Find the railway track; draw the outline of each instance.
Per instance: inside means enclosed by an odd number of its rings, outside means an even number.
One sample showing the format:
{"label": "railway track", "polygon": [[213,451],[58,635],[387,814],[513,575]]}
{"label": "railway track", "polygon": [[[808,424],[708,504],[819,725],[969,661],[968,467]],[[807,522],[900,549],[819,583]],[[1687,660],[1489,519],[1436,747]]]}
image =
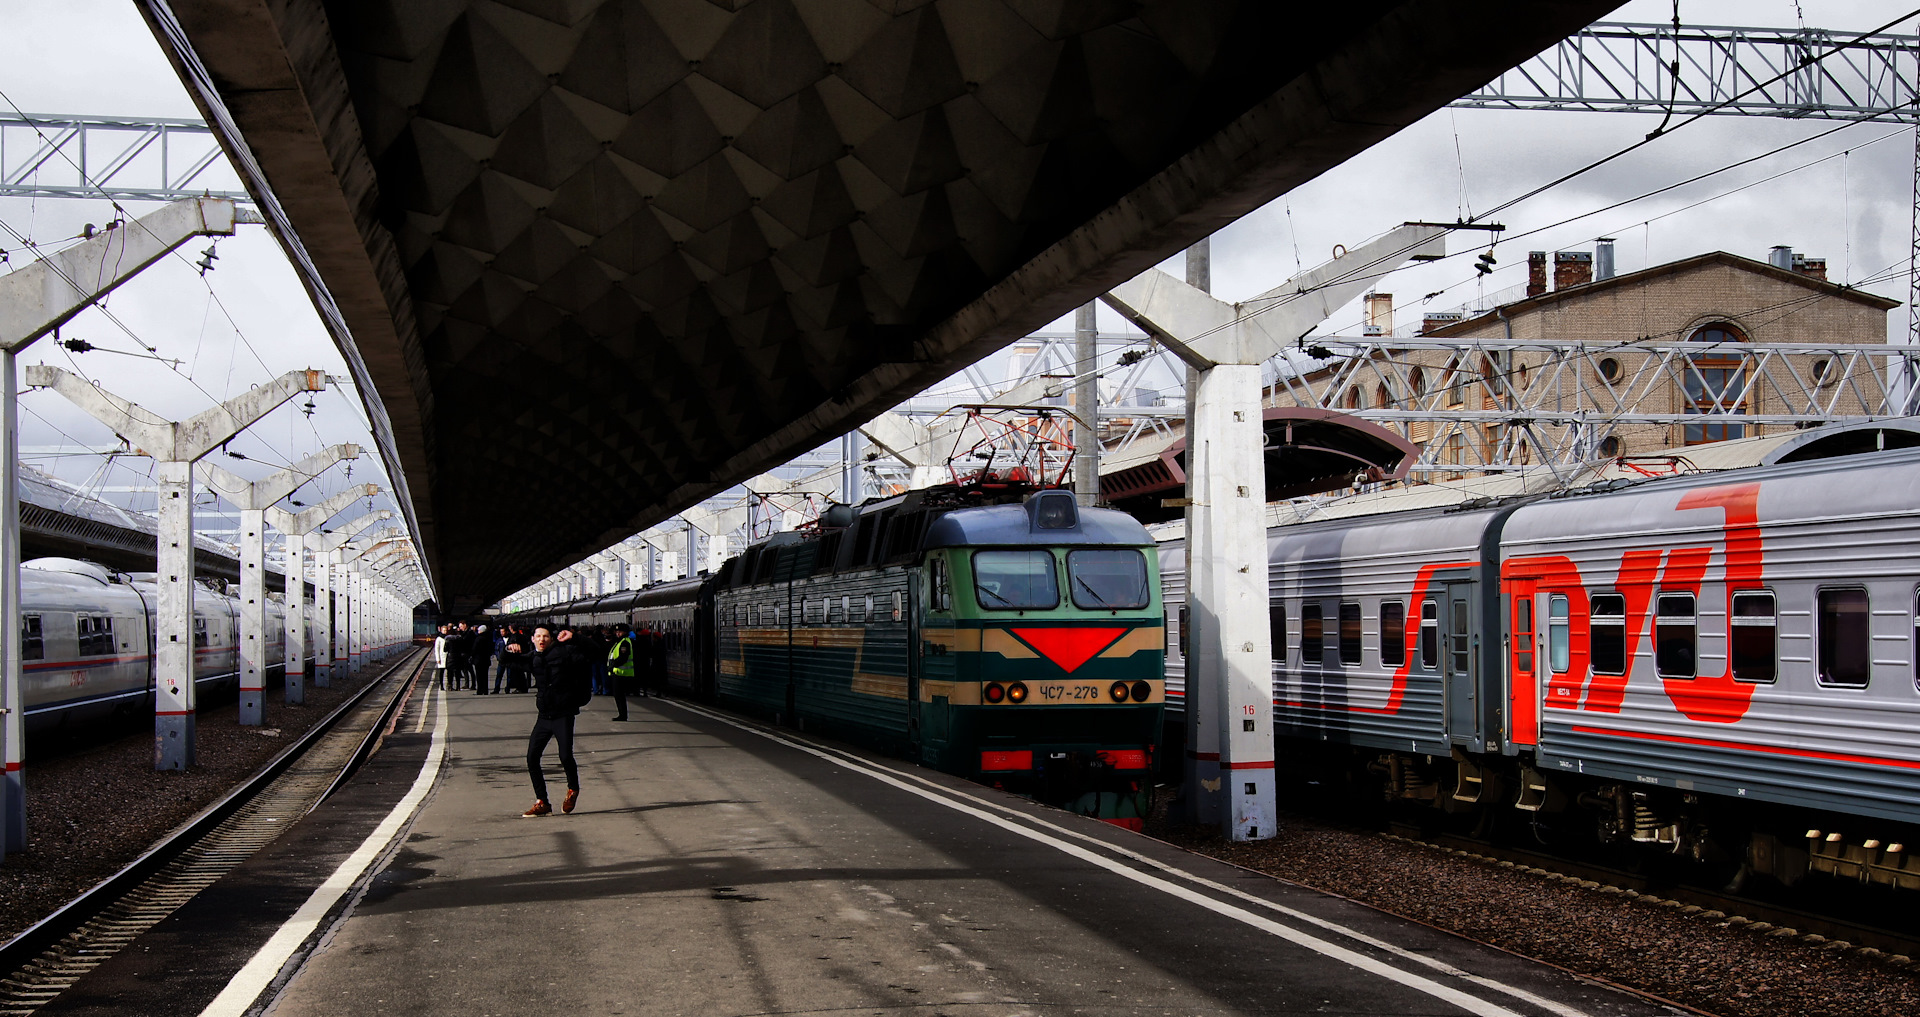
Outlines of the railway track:
{"label": "railway track", "polygon": [[410,690],[415,687],[427,655],[418,650],[408,653],[235,790],[182,825],[125,868],[0,948],[0,1017],[24,1017],[35,1012],[108,958],[253,855],[340,787],[388,734]]}
{"label": "railway track", "polygon": [[1544,853],[1456,835],[1425,833],[1395,823],[1384,836],[1505,868],[1571,883],[1597,892],[1620,895],[1648,904],[1778,937],[1791,938],[1826,949],[1854,950],[1904,966],[1920,956],[1920,933],[1876,925],[1752,897]]}

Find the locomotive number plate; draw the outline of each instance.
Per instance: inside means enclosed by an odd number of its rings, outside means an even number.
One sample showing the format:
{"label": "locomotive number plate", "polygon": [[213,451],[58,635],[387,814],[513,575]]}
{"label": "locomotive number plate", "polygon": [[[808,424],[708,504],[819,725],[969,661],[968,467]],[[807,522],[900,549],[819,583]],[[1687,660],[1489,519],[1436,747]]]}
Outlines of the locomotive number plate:
{"label": "locomotive number plate", "polygon": [[1036,682],[1036,700],[1042,703],[1090,703],[1104,701],[1104,686],[1098,683],[1078,682]]}

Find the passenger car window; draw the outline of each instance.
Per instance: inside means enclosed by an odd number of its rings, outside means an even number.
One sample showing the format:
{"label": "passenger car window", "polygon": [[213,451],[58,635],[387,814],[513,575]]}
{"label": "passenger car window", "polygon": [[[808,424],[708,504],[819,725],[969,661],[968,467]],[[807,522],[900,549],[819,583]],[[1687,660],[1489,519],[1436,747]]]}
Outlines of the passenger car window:
{"label": "passenger car window", "polygon": [[1059,605],[1058,587],[1052,552],[1043,550],[998,550],[976,552],[972,559],[976,597],[981,607],[988,610],[1049,609]]}
{"label": "passenger car window", "polygon": [[1656,633],[1656,673],[1663,678],[1692,678],[1696,676],[1696,603],[1693,593],[1662,593],[1657,596]]}
{"label": "passenger car window", "polygon": [[1269,610],[1270,634],[1272,650],[1276,663],[1284,664],[1288,653],[1286,614],[1285,604],[1273,604]]}
{"label": "passenger car window", "polygon": [[1744,591],[1733,594],[1731,623],[1730,660],[1733,676],[1736,681],[1771,684],[1777,678],[1777,628],[1775,598],[1771,591]]}
{"label": "passenger car window", "polygon": [[1549,600],[1548,644],[1549,668],[1554,674],[1564,674],[1570,669],[1570,635],[1569,598],[1564,595],[1551,595]]}
{"label": "passenger car window", "polygon": [[44,643],[42,630],[41,615],[22,615],[21,660],[39,660],[44,658]]}
{"label": "passenger car window", "polygon": [[111,618],[107,616],[80,614],[75,616],[78,641],[79,656],[101,656],[114,654],[115,649]]}
{"label": "passenger car window", "polygon": [[1361,606],[1357,603],[1342,603],[1338,606],[1339,616],[1338,647],[1339,660],[1344,665],[1355,665],[1361,662],[1363,637]]}
{"label": "passenger car window", "polygon": [[1419,638],[1420,663],[1423,668],[1431,670],[1439,667],[1439,638],[1438,601],[1429,597],[1422,603]]}
{"label": "passenger car window", "polygon": [[1146,607],[1150,600],[1148,573],[1144,555],[1138,549],[1120,548],[1116,549],[1091,549],[1070,551],[1067,556],[1067,569],[1074,605],[1084,609],[1137,609]]}
{"label": "passenger car window", "polygon": [[1626,673],[1625,622],[1624,595],[1617,593],[1596,593],[1591,595],[1589,604],[1590,624],[1589,649],[1592,673],[1603,675],[1620,675]]}
{"label": "passenger car window", "polygon": [[1817,615],[1818,681],[1823,686],[1860,688],[1868,685],[1871,671],[1870,604],[1867,591],[1859,588],[1821,589],[1817,594]]}
{"label": "passenger car window", "polygon": [[1379,653],[1383,667],[1397,668],[1405,664],[1405,605],[1397,601],[1382,601],[1380,609]]}
{"label": "passenger car window", "polygon": [[1178,655],[1184,661],[1190,657],[1189,640],[1189,608],[1183,605],[1179,609],[1177,614],[1178,642]]}
{"label": "passenger car window", "polygon": [[1304,667],[1319,667],[1323,665],[1324,651],[1324,631],[1321,605],[1316,602],[1307,602],[1302,605],[1302,624],[1300,644],[1301,662]]}

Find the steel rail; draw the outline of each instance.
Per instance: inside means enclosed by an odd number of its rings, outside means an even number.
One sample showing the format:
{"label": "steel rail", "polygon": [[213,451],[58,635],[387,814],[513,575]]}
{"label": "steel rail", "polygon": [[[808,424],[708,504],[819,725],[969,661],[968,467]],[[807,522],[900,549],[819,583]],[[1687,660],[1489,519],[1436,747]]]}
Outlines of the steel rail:
{"label": "steel rail", "polygon": [[[0,946],[0,981],[11,980],[77,931],[112,908],[171,863],[187,853],[265,791],[370,696],[406,667],[417,667],[427,658],[423,650],[413,649],[392,664],[228,794],[179,826],[130,863],[52,914]],[[371,731],[378,736],[413,683],[403,682]],[[372,747],[364,740],[349,762],[357,768]],[[19,1012],[18,1006],[0,999],[0,1013]],[[339,787],[337,781],[325,791],[330,794]]]}

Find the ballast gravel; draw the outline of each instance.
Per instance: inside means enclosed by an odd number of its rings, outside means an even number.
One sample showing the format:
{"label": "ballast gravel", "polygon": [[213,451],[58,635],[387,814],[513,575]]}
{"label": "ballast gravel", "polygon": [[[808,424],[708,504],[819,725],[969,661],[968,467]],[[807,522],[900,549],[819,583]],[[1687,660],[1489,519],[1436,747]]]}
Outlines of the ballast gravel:
{"label": "ballast gravel", "polygon": [[197,764],[185,771],[158,772],[153,769],[153,737],[150,729],[87,745],[29,743],[24,770],[29,841],[25,852],[9,852],[0,863],[0,942],[8,941],[137,858],[166,834],[235,788],[386,667],[378,664],[326,688],[308,687],[303,705],[284,706],[284,685],[267,689],[265,727],[240,727],[235,702],[202,711],[196,724]]}
{"label": "ballast gravel", "polygon": [[[1278,836],[1266,841],[1234,844],[1212,830],[1170,820],[1164,801],[1147,825],[1147,834],[1206,855],[1358,901],[1387,912],[1722,1017],[1912,1017],[1920,1012],[1920,971],[1853,951],[1832,949],[1747,928],[1712,912],[1687,914],[1652,903],[1367,832],[1343,829],[1303,816],[1283,816]],[[1889,899],[1892,909],[1916,906]]]}

